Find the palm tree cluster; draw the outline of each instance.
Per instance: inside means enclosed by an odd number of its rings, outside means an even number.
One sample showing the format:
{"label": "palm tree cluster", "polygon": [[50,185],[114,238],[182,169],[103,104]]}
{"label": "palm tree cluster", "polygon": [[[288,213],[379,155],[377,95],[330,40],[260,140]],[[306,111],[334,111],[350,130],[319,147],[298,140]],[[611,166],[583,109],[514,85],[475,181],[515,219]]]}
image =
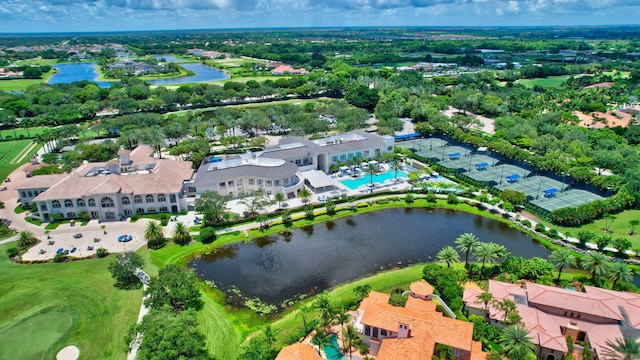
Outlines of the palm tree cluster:
{"label": "palm tree cluster", "polygon": [[[615,289],[617,284],[621,281],[626,282],[632,281],[634,274],[633,270],[624,263],[619,261],[609,261],[605,255],[596,251],[592,251],[586,255],[580,260],[579,264],[582,269],[590,273],[592,283],[597,284],[597,276],[603,276],[612,281],[611,289]],[[576,267],[579,263],[569,249],[565,248],[558,248],[551,253],[549,257],[550,261],[558,268],[558,274],[557,281],[559,281],[563,270],[567,268]]]}
{"label": "palm tree cluster", "polygon": [[343,350],[351,355],[353,347],[357,347],[362,344],[362,340],[356,328],[351,324],[349,324],[350,317],[345,308],[339,308],[330,302],[326,293],[322,293],[314,302],[313,307],[319,314],[320,318],[320,324],[315,330],[315,334],[311,340],[312,344],[318,346],[318,353],[320,349],[333,346],[331,339],[334,334],[327,331],[328,325],[340,325],[343,344],[344,346]]}

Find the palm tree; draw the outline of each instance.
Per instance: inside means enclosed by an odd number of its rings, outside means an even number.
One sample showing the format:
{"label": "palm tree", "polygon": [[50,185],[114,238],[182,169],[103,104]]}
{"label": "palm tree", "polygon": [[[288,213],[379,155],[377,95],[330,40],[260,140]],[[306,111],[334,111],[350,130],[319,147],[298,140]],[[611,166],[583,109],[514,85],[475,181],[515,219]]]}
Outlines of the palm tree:
{"label": "palm tree", "polygon": [[348,322],[351,316],[347,314],[346,309],[340,307],[334,317],[335,318],[334,323],[335,325],[339,325],[344,328],[344,324]]}
{"label": "palm tree", "polygon": [[312,196],[312,192],[305,187],[302,187],[298,193],[298,197],[300,197],[305,205],[309,202],[309,200]]}
{"label": "palm tree", "polygon": [[156,249],[160,248],[164,245],[164,241],[165,243],[163,232],[159,222],[152,221],[148,223],[148,224],[145,230],[144,236],[149,248]]}
{"label": "palm tree", "polygon": [[450,264],[453,262],[459,261],[460,257],[457,251],[451,246],[446,246],[440,250],[436,256],[439,261],[447,264],[447,267],[450,267]]}
{"label": "palm tree", "polygon": [[498,310],[503,312],[503,320],[505,323],[509,319],[512,314],[517,314],[517,308],[515,302],[509,299],[506,299],[506,298],[501,301],[493,301],[494,306],[498,309]]}
{"label": "palm tree", "polygon": [[286,199],[284,194],[280,192],[277,192],[274,196],[275,201],[278,203],[278,208],[280,209],[282,208],[282,204]]}
{"label": "palm tree", "polygon": [[599,252],[592,251],[588,254],[582,258],[580,264],[583,269],[591,273],[591,280],[595,285],[596,279],[596,275],[603,275],[607,272],[609,265],[605,255]]}
{"label": "palm tree", "polygon": [[373,183],[373,175],[377,174],[378,170],[378,165],[376,164],[369,164],[367,168],[367,174],[371,175],[370,176],[370,184],[372,187]]}
{"label": "palm tree", "polygon": [[188,244],[191,240],[191,236],[187,227],[181,222],[177,222],[174,228],[172,234],[173,240],[176,244],[185,245],[183,244]]}
{"label": "palm tree", "polygon": [[640,344],[635,339],[628,337],[623,338],[625,339],[617,338],[616,337],[615,341],[610,340],[606,341],[606,346],[603,351],[604,358],[606,359],[635,360],[640,359]]}
{"label": "palm tree", "polygon": [[455,241],[457,245],[458,250],[465,253],[465,268],[468,268],[468,260],[470,252],[474,250],[479,243],[479,238],[475,234],[469,233],[464,233],[458,237]]}
{"label": "palm tree", "polygon": [[403,165],[401,161],[398,159],[394,159],[391,163],[390,165],[392,170],[394,170],[395,173],[394,180],[398,181],[397,180],[398,171],[402,170],[403,169]]}
{"label": "palm tree", "polygon": [[484,292],[477,296],[476,302],[474,303],[483,303],[484,305],[484,309],[487,314],[484,316],[488,316],[489,309],[488,308],[489,304],[493,302],[494,297],[493,294],[487,291],[484,291]]}
{"label": "palm tree", "polygon": [[613,281],[611,289],[615,289],[615,287],[618,281],[628,282],[633,281],[634,273],[625,263],[618,261],[612,263],[609,267],[607,276],[609,280]]}
{"label": "palm tree", "polygon": [[557,281],[560,281],[561,273],[565,267],[572,267],[576,266],[576,259],[568,248],[560,247],[552,252],[549,257],[550,261],[558,268],[558,274]]}
{"label": "palm tree", "polygon": [[32,231],[24,230],[19,232],[18,243],[21,249],[22,248],[26,248],[37,243],[37,238],[33,235]]}
{"label": "palm tree", "polygon": [[348,351],[350,360],[351,359],[352,349],[353,346],[358,346],[362,341],[359,335],[357,329],[352,325],[350,324],[342,328],[342,332],[344,348],[345,351]]}
{"label": "palm tree", "polygon": [[529,333],[525,327],[520,325],[512,325],[503,329],[503,331],[500,337],[500,343],[502,347],[509,359],[519,360],[520,359],[525,359],[533,355],[535,348]]}
{"label": "palm tree", "polygon": [[311,344],[317,346],[319,355],[321,354],[320,349],[327,347],[335,347],[331,342],[331,338],[333,334],[329,333],[322,327],[316,329],[315,333],[311,339]]}
{"label": "palm tree", "polygon": [[266,340],[271,350],[273,342],[275,342],[276,338],[275,339],[276,332],[271,327],[271,325],[267,325],[264,330],[264,335]]}
{"label": "palm tree", "polygon": [[482,260],[482,265],[480,270],[480,274],[483,274],[484,269],[486,264],[493,264],[498,256],[497,250],[495,246],[491,243],[484,243],[480,242],[474,251],[474,256],[478,260]]}
{"label": "palm tree", "polygon": [[636,219],[629,221],[630,226],[630,230],[628,234],[630,235],[634,235],[636,227],[640,224],[640,220]]}
{"label": "palm tree", "polygon": [[329,302],[328,295],[324,293],[319,295],[314,303],[314,307],[320,314],[321,319],[323,323],[323,327],[330,323],[335,313],[333,305]]}

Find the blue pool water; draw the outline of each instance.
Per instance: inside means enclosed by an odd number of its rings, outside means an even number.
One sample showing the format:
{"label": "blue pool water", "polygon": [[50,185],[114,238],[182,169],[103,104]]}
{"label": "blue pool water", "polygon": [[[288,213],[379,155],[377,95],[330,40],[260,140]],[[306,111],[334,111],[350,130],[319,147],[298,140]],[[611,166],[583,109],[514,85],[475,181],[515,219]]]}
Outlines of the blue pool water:
{"label": "blue pool water", "polygon": [[340,353],[336,334],[332,334],[330,342],[331,346],[327,346],[323,347],[323,349],[328,360],[341,360],[344,354]]}
{"label": "blue pool water", "polygon": [[[371,183],[371,178],[369,174],[366,174],[361,177],[356,179],[340,180],[341,183],[346,186],[350,189],[354,190],[358,188],[363,185],[367,185]],[[383,183],[387,180],[395,178],[395,171],[387,171],[387,172],[379,174],[373,176],[373,182]],[[397,171],[397,179],[408,177],[406,173],[402,171]]]}

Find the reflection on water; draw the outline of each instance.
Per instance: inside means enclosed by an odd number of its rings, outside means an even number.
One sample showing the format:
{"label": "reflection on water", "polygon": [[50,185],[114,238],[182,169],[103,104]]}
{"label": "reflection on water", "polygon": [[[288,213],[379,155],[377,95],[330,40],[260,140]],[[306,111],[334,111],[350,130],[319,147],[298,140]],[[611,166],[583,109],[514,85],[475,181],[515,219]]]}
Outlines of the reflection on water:
{"label": "reflection on water", "polygon": [[465,232],[475,233],[482,241],[499,243],[506,246],[509,252],[517,256],[530,257],[536,256],[547,257],[549,252],[524,234],[497,221],[470,214],[444,210],[424,209],[393,209],[336,220],[327,223],[304,227],[278,234],[258,238],[252,242],[232,245],[234,256],[205,255],[189,264],[201,278],[212,280],[223,288],[237,287],[242,293],[250,297],[258,297],[265,301],[278,303],[297,294],[316,292],[381,270],[404,264],[432,261],[439,250],[446,245],[452,245],[456,237]]}

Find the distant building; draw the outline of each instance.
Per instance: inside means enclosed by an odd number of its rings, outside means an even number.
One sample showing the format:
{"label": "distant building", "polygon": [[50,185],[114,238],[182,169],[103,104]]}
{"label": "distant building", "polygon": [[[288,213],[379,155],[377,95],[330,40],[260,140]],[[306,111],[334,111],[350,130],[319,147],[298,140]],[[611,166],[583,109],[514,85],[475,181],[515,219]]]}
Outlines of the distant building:
{"label": "distant building", "polygon": [[307,70],[303,68],[296,69],[289,65],[280,65],[271,70],[271,74],[276,75],[284,75],[288,74],[293,75],[303,75],[308,74]]}
{"label": "distant building", "polygon": [[88,163],[68,174],[40,175],[29,178],[17,188],[21,203],[26,206],[36,204],[38,211],[36,217],[43,221],[49,221],[55,213],[65,219],[79,218],[81,212],[87,212],[91,218],[104,221],[119,220],[134,214],[140,214],[164,212],[179,212],[187,208],[186,201],[189,190],[185,184],[194,175],[190,162],[154,158],[152,149],[148,146],[140,146],[132,151],[123,150],[119,154],[119,158],[102,163]]}

